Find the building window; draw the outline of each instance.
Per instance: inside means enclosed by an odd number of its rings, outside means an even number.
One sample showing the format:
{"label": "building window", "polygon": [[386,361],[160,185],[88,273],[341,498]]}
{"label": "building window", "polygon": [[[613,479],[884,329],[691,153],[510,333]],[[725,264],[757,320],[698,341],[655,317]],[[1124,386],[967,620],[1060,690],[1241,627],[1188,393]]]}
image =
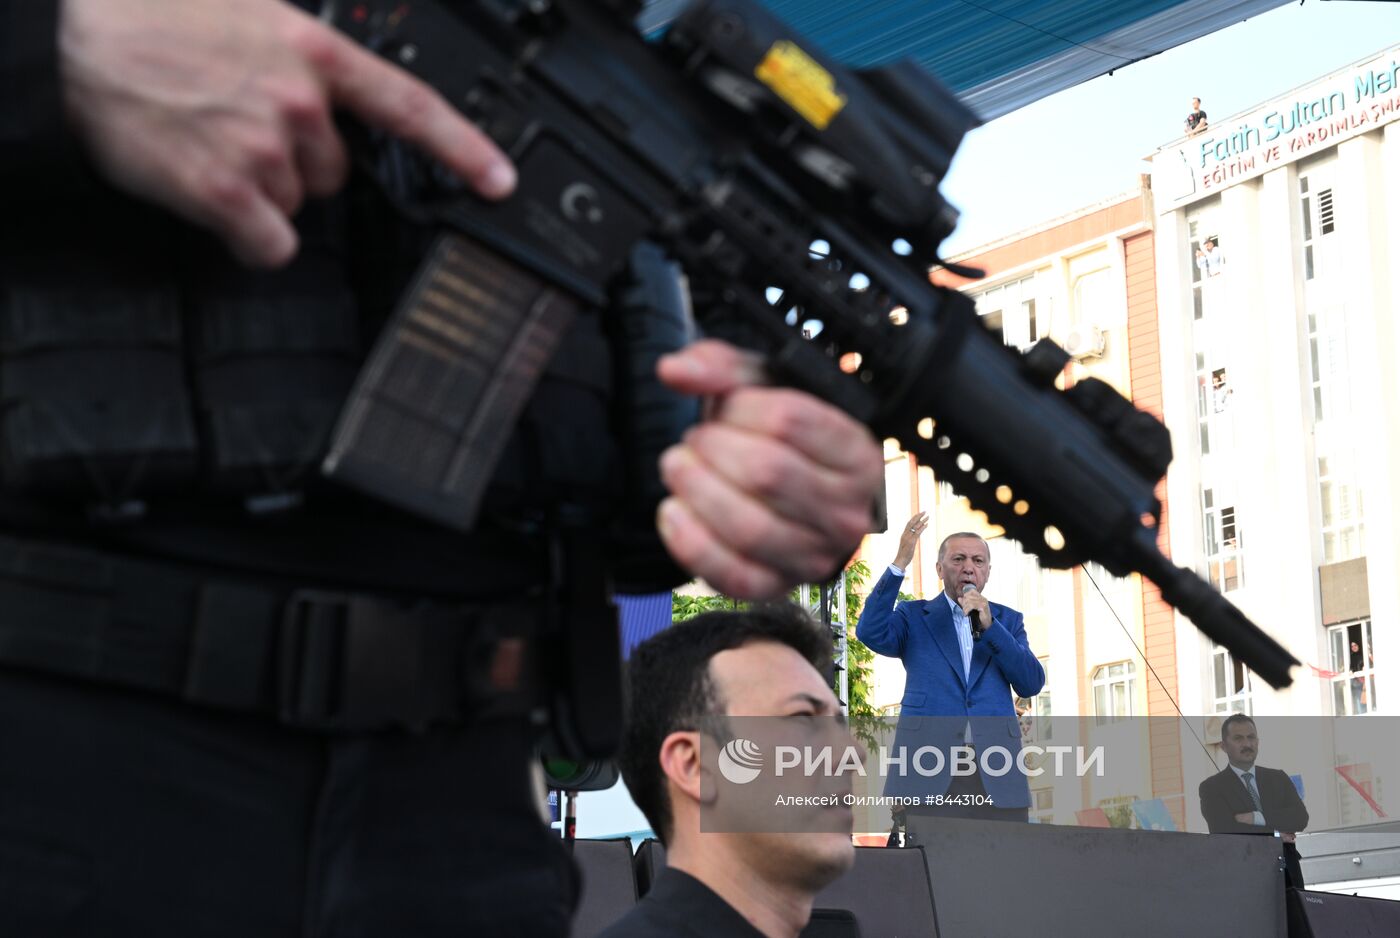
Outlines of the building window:
{"label": "building window", "polygon": [[1332,304],[1309,312],[1307,317],[1316,463],[1324,563],[1332,563],[1364,555],[1364,517],[1356,463],[1355,430],[1350,424],[1351,404],[1348,393],[1350,383],[1348,347],[1343,309]]}
{"label": "building window", "polygon": [[988,329],[998,333],[1005,344],[1021,349],[1028,348],[1049,332],[1049,300],[1039,292],[1035,275],[1005,283],[971,295],[975,302],[977,311]]}
{"label": "building window", "polygon": [[1317,198],[1319,223],[1318,228],[1321,235],[1331,234],[1335,229],[1335,224],[1333,202],[1333,190],[1330,188],[1319,191]]}
{"label": "building window", "polygon": [[[1211,452],[1211,436],[1210,432],[1211,418],[1211,396],[1204,373],[1198,371],[1197,379],[1198,397],[1198,425],[1200,453],[1202,457],[1209,456]],[[1204,356],[1198,355],[1198,360]]]}
{"label": "building window", "polygon": [[1334,715],[1354,715],[1374,712],[1376,705],[1375,671],[1371,641],[1371,623],[1368,618],[1358,621],[1330,626],[1328,632],[1331,666]]}
{"label": "building window", "polygon": [[1037,739],[1045,741],[1049,741],[1053,739],[1052,703],[1050,691],[1047,687],[1033,699],[1033,711],[1037,728]]}
{"label": "building window", "polygon": [[[1051,693],[1047,682],[1046,686],[1033,698],[1017,698],[1016,709],[1021,721],[1023,741],[1041,743],[1053,740],[1053,729]],[[1048,658],[1038,659],[1048,677],[1049,671]]]}
{"label": "building window", "polygon": [[1364,554],[1364,524],[1362,520],[1361,491],[1354,484],[1344,478],[1332,478],[1331,473],[1336,460],[1319,455],[1318,464],[1324,563],[1333,563],[1359,557]]}
{"label": "building window", "polygon": [[1213,489],[1205,488],[1202,495],[1204,546],[1208,568],[1208,579],[1218,591],[1228,592],[1243,586],[1243,572],[1242,539],[1235,506],[1218,504],[1219,499]]}
{"label": "building window", "polygon": [[1211,375],[1211,401],[1212,411],[1218,415],[1227,411],[1233,391],[1229,385],[1227,371],[1222,367],[1212,370]]}
{"label": "building window", "polygon": [[1349,345],[1344,308],[1334,305],[1326,305],[1308,310],[1307,320],[1309,347],[1309,372],[1313,394],[1313,409],[1314,423],[1342,415],[1348,409],[1349,401],[1344,396],[1349,386]]}
{"label": "building window", "polygon": [[1030,821],[1034,823],[1053,823],[1054,806],[1053,789],[1036,789],[1032,791],[1033,802],[1029,817]]}
{"label": "building window", "polygon": [[1233,426],[1230,410],[1233,392],[1226,367],[1207,367],[1204,353],[1197,352],[1197,370],[1198,426],[1201,457],[1209,456],[1212,452],[1228,454],[1233,448],[1234,442]]}
{"label": "building window", "polygon": [[1197,390],[1197,418],[1200,455],[1228,454],[1233,447],[1233,436],[1229,405],[1233,392],[1223,355],[1224,343],[1210,320],[1217,319],[1219,299],[1218,278],[1223,269],[1224,257],[1214,226],[1213,213],[1207,212],[1188,221],[1190,248],[1195,258],[1191,265],[1193,302],[1192,340]]}
{"label": "building window", "polygon": [[1076,325],[1101,325],[1107,321],[1113,306],[1111,276],[1111,270],[1104,268],[1081,275],[1073,283],[1073,318]]}
{"label": "building window", "polygon": [[1218,237],[1214,235],[1208,235],[1200,241],[1200,246],[1195,248],[1194,259],[1198,271],[1201,276],[1207,278],[1218,276],[1224,272],[1225,257],[1223,249],[1220,245]]}
{"label": "building window", "polygon": [[1323,359],[1320,345],[1322,338],[1319,327],[1319,318],[1316,313],[1309,312],[1307,316],[1309,347],[1311,387],[1312,394],[1314,423],[1324,419],[1323,372]]}
{"label": "building window", "polygon": [[1213,280],[1224,271],[1224,252],[1211,210],[1188,220],[1188,232],[1193,311],[1193,319],[1198,321],[1207,317],[1215,303],[1219,302],[1214,286],[1221,281]]}
{"label": "building window", "polygon": [[[1204,279],[1204,272],[1199,265],[1193,262],[1190,266],[1192,286],[1193,308],[1193,320],[1201,320],[1204,315],[1204,302],[1202,292],[1202,283]],[[1201,250],[1201,240],[1199,236],[1200,222],[1192,219],[1188,224],[1190,243],[1189,247],[1193,257]]]}
{"label": "building window", "polygon": [[1252,689],[1250,672],[1223,646],[1213,644],[1211,655],[1212,661],[1214,712],[1228,714],[1237,712],[1252,716]]}
{"label": "building window", "polygon": [[1327,267],[1323,253],[1327,249],[1319,240],[1336,232],[1336,220],[1333,187],[1322,179],[1314,179],[1309,176],[1299,176],[1299,185],[1302,231],[1303,271],[1305,281],[1310,281],[1326,274]]}
{"label": "building window", "polygon": [[1095,724],[1100,725],[1122,721],[1132,716],[1135,685],[1135,665],[1131,660],[1099,667],[1094,671],[1092,681]]}

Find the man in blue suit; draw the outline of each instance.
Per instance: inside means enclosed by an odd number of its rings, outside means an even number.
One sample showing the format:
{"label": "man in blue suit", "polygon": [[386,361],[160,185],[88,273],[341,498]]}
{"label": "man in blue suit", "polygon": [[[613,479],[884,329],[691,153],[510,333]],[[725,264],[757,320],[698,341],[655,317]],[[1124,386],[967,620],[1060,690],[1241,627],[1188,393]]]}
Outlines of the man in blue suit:
{"label": "man in blue suit", "polygon": [[[1022,738],[1012,694],[1033,698],[1044,686],[1044,670],[1028,645],[1021,613],[982,596],[991,571],[989,545],[978,535],[965,531],[948,536],[939,547],[937,570],[944,587],[938,598],[896,603],[900,585],[929,518],[920,512],[906,524],[895,559],[868,596],[856,630],[857,637],[876,653],[900,658],[906,670],[906,685],[892,759],[905,755],[902,769],[896,762],[887,770],[886,795],[943,796],[941,802],[909,810],[911,818],[923,815],[1026,821],[1030,801],[1027,779],[1018,764]],[[917,754],[924,746],[943,754],[929,759],[930,750]]]}

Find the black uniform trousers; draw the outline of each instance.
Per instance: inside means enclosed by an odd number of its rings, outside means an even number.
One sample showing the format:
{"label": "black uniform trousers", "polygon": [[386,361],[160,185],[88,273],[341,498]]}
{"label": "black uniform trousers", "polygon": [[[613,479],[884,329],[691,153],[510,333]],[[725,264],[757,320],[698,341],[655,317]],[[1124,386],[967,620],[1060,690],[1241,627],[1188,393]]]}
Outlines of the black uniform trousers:
{"label": "black uniform trousers", "polygon": [[217,713],[155,696],[0,668],[0,934],[12,938],[48,938],[52,936],[177,938],[359,938],[363,936],[565,936],[577,891],[576,874],[559,841],[541,822],[529,779],[531,736],[522,722],[506,721],[442,728],[417,735],[404,732],[336,736],[286,729],[266,719]]}

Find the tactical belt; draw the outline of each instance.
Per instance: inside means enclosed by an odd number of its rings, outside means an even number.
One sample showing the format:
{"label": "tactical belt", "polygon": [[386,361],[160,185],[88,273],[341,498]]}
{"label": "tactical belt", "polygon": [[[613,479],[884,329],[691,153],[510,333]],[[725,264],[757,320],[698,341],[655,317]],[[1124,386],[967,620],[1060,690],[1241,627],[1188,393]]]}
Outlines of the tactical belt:
{"label": "tactical belt", "polygon": [[408,600],[380,594],[329,591],[205,574],[197,569],[0,536],[0,667],[17,667],[170,695],[193,704],[268,716],[297,729],[351,732],[538,714],[544,701],[541,654],[544,614],[543,601],[485,604]]}

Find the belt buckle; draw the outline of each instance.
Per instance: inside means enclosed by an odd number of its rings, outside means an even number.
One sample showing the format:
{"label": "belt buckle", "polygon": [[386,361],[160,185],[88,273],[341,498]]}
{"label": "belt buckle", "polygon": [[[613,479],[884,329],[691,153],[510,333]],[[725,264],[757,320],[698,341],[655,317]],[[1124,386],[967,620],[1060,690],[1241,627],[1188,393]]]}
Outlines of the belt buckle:
{"label": "belt buckle", "polygon": [[407,608],[391,600],[372,596],[317,590],[296,590],[284,608],[278,670],[278,713],[283,724],[312,730],[356,732],[400,728],[421,732],[431,721],[456,718],[460,709],[459,640],[460,628],[443,609]]}
{"label": "belt buckle", "polygon": [[277,667],[277,702],[279,719],[285,724],[308,729],[342,729],[345,711],[346,641],[355,598],[346,594],[312,590],[296,590],[284,606]]}

